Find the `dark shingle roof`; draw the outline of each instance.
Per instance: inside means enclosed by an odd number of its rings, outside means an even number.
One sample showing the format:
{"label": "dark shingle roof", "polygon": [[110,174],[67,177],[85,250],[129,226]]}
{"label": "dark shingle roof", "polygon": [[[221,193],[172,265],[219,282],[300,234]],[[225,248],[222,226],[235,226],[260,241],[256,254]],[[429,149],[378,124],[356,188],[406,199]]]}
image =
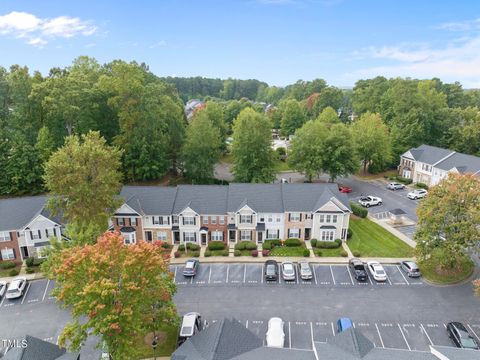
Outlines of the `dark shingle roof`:
{"label": "dark shingle roof", "polygon": [[56,345],[28,335],[24,338],[27,342],[27,346],[23,348],[19,347],[14,348],[7,352],[7,354],[1,360],[47,360],[70,359],[78,359],[79,355],[75,353],[71,353],[69,357],[65,358],[64,355],[66,355],[66,350],[61,348]]}
{"label": "dark shingle roof", "polygon": [[30,196],[28,197],[10,198],[4,199],[0,199],[0,231],[15,230],[21,229],[31,221],[37,214],[41,213],[43,208],[47,201],[47,196]]}
{"label": "dark shingle roof", "polygon": [[480,171],[480,157],[473,156],[460,153],[456,153],[451,156],[437,164],[436,167],[440,169],[448,171],[453,168],[457,168],[460,173],[475,173]]}
{"label": "dark shingle roof", "polygon": [[450,154],[454,152],[448,149],[444,149],[437,147],[424,144],[416,148],[411,149],[410,152],[415,160],[428,164],[432,165],[436,163]]}
{"label": "dark shingle roof", "polygon": [[451,347],[441,346],[432,346],[433,350],[438,352],[444,355],[449,359],[454,360],[480,360],[480,351],[476,350],[467,349],[463,349]]}
{"label": "dark shingle roof", "polygon": [[120,194],[125,200],[127,204],[140,214],[151,215],[168,215],[172,213],[174,203],[177,189],[175,187],[153,186],[124,186]]}
{"label": "dark shingle roof", "polygon": [[313,350],[288,349],[289,348],[278,348],[260,347],[236,357],[230,360],[265,360],[269,359],[278,360],[316,360]]}
{"label": "dark shingle roof", "polygon": [[227,212],[235,212],[245,205],[247,205],[256,212],[273,213],[279,213],[284,211],[280,184],[247,184],[235,183],[229,185]]}
{"label": "dark shingle roof", "polygon": [[374,344],[369,340],[360,332],[352,328],[350,328],[338,335],[334,337],[328,342],[332,345],[342,349],[347,352],[355,356],[362,358],[374,348]]}
{"label": "dark shingle roof", "polygon": [[338,191],[338,185],[333,183],[329,184],[315,184],[305,183],[303,184],[282,184],[283,192],[283,200],[285,211],[312,211],[316,210],[321,206],[328,202],[333,197],[335,197],[343,203],[347,207],[349,207],[349,203],[346,196]]}
{"label": "dark shingle roof", "polygon": [[173,209],[173,214],[178,214],[188,206],[198,213],[201,214],[226,214],[228,186],[218,185],[179,185],[177,188],[177,193]]}

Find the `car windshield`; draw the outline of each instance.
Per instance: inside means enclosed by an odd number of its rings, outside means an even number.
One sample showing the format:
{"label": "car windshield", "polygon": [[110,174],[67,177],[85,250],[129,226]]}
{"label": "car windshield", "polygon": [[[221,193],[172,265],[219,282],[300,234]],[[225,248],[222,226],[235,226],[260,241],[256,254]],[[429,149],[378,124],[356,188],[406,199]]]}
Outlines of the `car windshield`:
{"label": "car windshield", "polygon": [[189,336],[193,334],[193,327],[184,326],[186,327],[182,327],[181,331],[181,335],[185,336]]}
{"label": "car windshield", "polygon": [[371,199],[367,197],[363,197],[359,200],[366,201],[370,200]]}
{"label": "car windshield", "polygon": [[301,266],[301,270],[306,272],[310,271],[310,268],[308,264],[306,263],[301,263],[300,266]]}
{"label": "car windshield", "polygon": [[477,348],[477,346],[473,339],[470,337],[462,337],[460,340],[463,347],[468,348]]}
{"label": "car windshield", "polygon": [[275,274],[275,269],[276,271],[275,267],[276,269],[275,265],[271,264],[267,265],[266,269],[266,273],[269,275]]}
{"label": "car windshield", "polygon": [[284,264],[284,266],[283,266],[285,271],[288,272],[292,272],[293,270],[293,265],[291,264]]}
{"label": "car windshield", "polygon": [[192,260],[191,262],[187,262],[185,266],[187,269],[192,269],[194,267],[194,263]]}
{"label": "car windshield", "polygon": [[375,271],[378,275],[383,275],[385,274],[384,270],[376,268]]}
{"label": "car windshield", "polygon": [[8,292],[9,293],[14,293],[18,292],[18,289],[16,288],[11,288],[13,289],[8,289],[7,293]]}
{"label": "car windshield", "polygon": [[364,266],[361,264],[355,264],[354,267],[355,270],[364,270]]}

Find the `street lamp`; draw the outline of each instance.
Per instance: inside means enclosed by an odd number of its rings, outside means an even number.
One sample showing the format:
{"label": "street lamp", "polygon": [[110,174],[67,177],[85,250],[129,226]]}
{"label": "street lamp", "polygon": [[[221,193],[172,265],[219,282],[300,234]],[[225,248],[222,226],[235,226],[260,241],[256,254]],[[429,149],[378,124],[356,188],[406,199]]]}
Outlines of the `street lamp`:
{"label": "street lamp", "polygon": [[155,334],[151,345],[153,350],[154,360],[156,360],[156,349],[158,345],[157,337]]}

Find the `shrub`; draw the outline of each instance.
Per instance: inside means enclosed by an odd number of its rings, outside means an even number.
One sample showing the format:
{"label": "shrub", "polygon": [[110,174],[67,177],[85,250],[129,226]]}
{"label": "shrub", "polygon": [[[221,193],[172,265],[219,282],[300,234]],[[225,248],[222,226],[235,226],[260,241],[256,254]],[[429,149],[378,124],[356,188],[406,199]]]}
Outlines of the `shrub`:
{"label": "shrub", "polygon": [[413,182],[412,179],[401,177],[403,176],[396,176],[396,180],[399,182],[404,183],[402,184],[408,185],[412,183]]}
{"label": "shrub", "polygon": [[186,245],[182,244],[178,246],[178,251],[182,251],[181,252],[185,251],[185,246]]}
{"label": "shrub", "polygon": [[194,252],[190,255],[193,257],[199,257],[200,255],[200,251],[192,251]]}
{"label": "shrub", "polygon": [[223,250],[225,247],[225,243],[222,241],[211,241],[208,245],[208,250],[212,251],[217,250]]}
{"label": "shrub", "polygon": [[264,246],[266,244],[271,244],[271,248],[275,247],[276,246],[282,246],[282,241],[278,239],[269,239],[264,242]]}
{"label": "shrub", "polygon": [[27,267],[30,267],[34,266],[34,260],[36,260],[32,257],[28,257],[25,261]]}
{"label": "shrub", "polygon": [[353,233],[353,232],[350,227],[349,229],[348,227],[347,232],[347,239],[350,239],[352,237]]}
{"label": "shrub", "polygon": [[27,268],[26,271],[27,274],[31,274],[35,272],[35,269],[31,267],[29,268]]}
{"label": "shrub", "polygon": [[235,245],[235,250],[245,250],[246,242],[247,241],[243,241],[239,242],[236,244]]}
{"label": "shrub", "polygon": [[223,256],[229,256],[229,250],[226,249],[222,251],[221,254]]}
{"label": "shrub", "polygon": [[11,269],[9,272],[9,276],[17,276],[19,273],[20,272],[16,269]]}
{"label": "shrub", "polygon": [[193,251],[198,251],[200,248],[201,247],[197,244],[188,242],[186,245],[187,249]]}
{"label": "shrub", "polygon": [[271,250],[272,248],[272,243],[266,242],[262,245],[263,250]]}
{"label": "shrub", "polygon": [[33,266],[39,266],[44,262],[45,262],[46,259],[42,258],[43,259],[36,258],[35,260],[34,258]]}
{"label": "shrub", "polygon": [[246,241],[245,248],[247,250],[255,250],[257,249],[257,245],[253,242],[249,241]]}
{"label": "shrub", "polygon": [[417,183],[414,185],[418,188],[420,188],[428,190],[428,185],[424,183]]}
{"label": "shrub", "polygon": [[241,256],[241,251],[237,249],[238,250],[234,250],[234,256],[236,257]]}
{"label": "shrub", "polygon": [[353,256],[356,257],[361,257],[361,253],[358,251],[353,251]]}
{"label": "shrub", "polygon": [[343,257],[348,257],[348,253],[345,251],[343,251],[339,254]]}
{"label": "shrub", "polygon": [[213,253],[209,250],[206,250],[204,254],[205,257],[210,257],[212,254]]}
{"label": "shrub", "polygon": [[0,268],[5,269],[11,269],[16,267],[16,266],[15,262],[11,261],[6,261],[1,263],[0,264]]}
{"label": "shrub", "polygon": [[334,241],[317,241],[316,246],[317,248],[326,249],[332,249],[340,247],[341,243],[339,244],[338,242]]}
{"label": "shrub", "polygon": [[175,258],[179,258],[181,255],[182,254],[178,251],[176,251],[175,253],[174,251],[174,256]]}
{"label": "shrub", "polygon": [[338,246],[339,248],[342,244],[342,240],[340,239],[335,239],[334,242],[338,244]]}
{"label": "shrub", "polygon": [[172,248],[173,247],[172,245],[167,243],[168,242],[163,242],[162,241],[161,246],[163,249],[167,249],[167,250]]}
{"label": "shrub", "polygon": [[303,250],[303,256],[305,257],[309,257],[310,255],[310,250],[306,248]]}
{"label": "shrub", "polygon": [[285,239],[284,245],[288,247],[296,247],[301,246],[302,243],[300,239],[296,238],[291,238],[286,240]]}
{"label": "shrub", "polygon": [[314,249],[314,253],[315,255],[320,257],[321,255],[322,257],[322,251],[319,249]]}
{"label": "shrub", "polygon": [[252,250],[251,252],[251,256],[254,257],[258,257],[258,250]]}
{"label": "shrub", "polygon": [[270,252],[271,251],[267,250],[263,249],[262,252],[263,257],[268,257]]}
{"label": "shrub", "polygon": [[350,204],[353,214],[357,216],[362,218],[366,218],[368,214],[368,210],[364,208],[360,205],[353,202],[350,202]]}
{"label": "shrub", "polygon": [[314,238],[310,240],[310,242],[312,246],[312,247],[316,247],[317,242],[318,240]]}

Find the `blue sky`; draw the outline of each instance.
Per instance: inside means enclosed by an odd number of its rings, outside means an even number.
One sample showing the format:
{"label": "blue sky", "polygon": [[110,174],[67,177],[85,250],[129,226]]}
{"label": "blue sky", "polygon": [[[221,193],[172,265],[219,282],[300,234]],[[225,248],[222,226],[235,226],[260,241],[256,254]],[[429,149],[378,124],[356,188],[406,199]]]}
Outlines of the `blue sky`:
{"label": "blue sky", "polygon": [[51,67],[69,65],[74,58],[80,55],[94,56],[102,63],[115,59],[134,60],[147,63],[152,71],[159,76],[191,76],[247,78],[256,78],[267,82],[271,85],[285,85],[301,79],[325,78],[329,84],[339,86],[353,86],[356,80],[381,75],[389,77],[398,76],[421,78],[438,77],[447,82],[460,81],[466,88],[480,87],[480,1],[412,0],[255,0],[192,1],[172,0],[149,1],[105,0],[60,1],[49,0],[2,0],[0,4],[0,65],[7,67],[17,63],[46,74]]}

